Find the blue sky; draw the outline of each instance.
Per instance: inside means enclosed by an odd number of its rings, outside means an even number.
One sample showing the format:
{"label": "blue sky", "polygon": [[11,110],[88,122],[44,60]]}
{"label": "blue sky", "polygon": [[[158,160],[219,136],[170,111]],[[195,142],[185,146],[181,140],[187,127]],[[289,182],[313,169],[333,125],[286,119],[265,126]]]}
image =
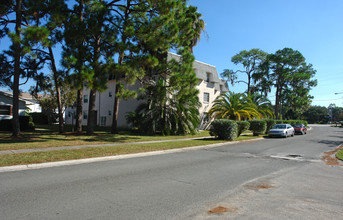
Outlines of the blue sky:
{"label": "blue sky", "polygon": [[[272,54],[280,49],[287,47],[300,51],[305,57],[307,62],[312,64],[317,71],[315,78],[318,80],[318,85],[309,93],[314,96],[313,105],[329,106],[330,102],[342,107],[343,105],[343,0],[210,0],[190,0],[190,4],[198,7],[198,11],[202,14],[206,24],[206,32],[208,36],[203,35],[199,44],[194,49],[194,54],[197,60],[216,66],[219,75],[225,69],[237,70],[242,67],[231,63],[231,57],[243,50],[249,50],[253,48],[258,48]],[[239,84],[229,88],[235,92],[243,92],[247,89],[245,84]],[[7,39],[0,39],[0,48],[6,47]],[[28,91],[30,84],[20,87],[24,91]],[[273,103],[275,98],[272,93],[269,97]],[[239,79],[245,79],[243,74]],[[340,91],[342,94],[334,95]],[[2,91],[7,88],[0,88]]]}
{"label": "blue sky", "polygon": [[[216,66],[219,74],[225,69],[237,70],[242,66],[231,64],[231,57],[243,50],[249,50],[253,48],[258,48],[268,53],[273,53],[280,49],[287,47],[300,51],[306,59],[306,63],[311,63],[317,72],[315,77],[318,81],[318,85],[309,93],[314,96],[313,105],[329,106],[330,102],[342,107],[343,105],[343,0],[211,0],[191,0],[190,4],[198,7],[198,11],[202,14],[205,21],[208,38],[204,35],[198,45],[194,50],[194,54],[197,60]],[[243,92],[247,89],[245,84],[240,84],[233,87],[230,84],[230,90],[237,92]],[[274,102],[275,97],[272,93],[269,98]],[[334,95],[340,91],[342,94]],[[245,79],[243,74],[240,79]]]}

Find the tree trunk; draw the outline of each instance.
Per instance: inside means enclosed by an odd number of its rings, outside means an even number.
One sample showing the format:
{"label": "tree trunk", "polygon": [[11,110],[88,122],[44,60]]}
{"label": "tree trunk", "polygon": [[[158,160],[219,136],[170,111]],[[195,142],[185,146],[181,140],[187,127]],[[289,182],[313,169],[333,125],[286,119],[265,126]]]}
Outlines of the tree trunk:
{"label": "tree trunk", "polygon": [[[76,114],[76,118],[75,131],[78,133],[82,133],[82,112],[83,94],[83,82],[77,82],[81,84],[81,88],[78,89],[77,94],[77,101]],[[80,22],[80,26],[83,22],[83,15],[84,1],[82,0],[79,3],[79,8],[80,18],[79,16]],[[78,73],[79,77],[81,75],[83,62],[81,61],[83,60],[79,55],[78,60],[78,62],[80,62],[78,66]],[[82,48],[83,44],[83,42],[81,42],[79,46],[79,49]]]}
{"label": "tree trunk", "polygon": [[276,121],[278,119],[279,107],[279,97],[280,99],[279,94],[279,90],[280,90],[278,85],[276,86],[275,101],[275,107],[274,112]]}
{"label": "tree trunk", "polygon": [[[114,106],[113,113],[112,123],[111,132],[113,134],[117,134],[118,132],[117,126],[118,122],[119,105],[119,101],[120,101],[118,97],[116,97],[116,95],[115,96]],[[115,94],[119,94],[119,81],[118,83],[116,78],[116,83]]]}
{"label": "tree trunk", "polygon": [[76,104],[77,102],[76,111],[76,118],[75,131],[78,133],[82,133],[82,106],[83,90],[82,88],[77,91],[77,99]]}
{"label": "tree trunk", "polygon": [[56,91],[58,111],[59,125],[59,132],[60,134],[63,133],[64,128],[63,127],[64,122],[63,120],[63,116],[61,99],[60,84],[58,78],[58,73],[57,71],[55,62],[53,52],[51,47],[49,47],[49,53],[51,61],[51,66],[53,73],[54,80]]}
{"label": "tree trunk", "polygon": [[[121,78],[123,76],[116,76],[116,87],[114,97],[115,98],[113,112],[113,116],[111,132],[113,134],[117,134],[118,132],[117,126],[119,109],[119,104],[120,98],[119,100],[118,94],[121,92],[119,87]],[[126,8],[124,18],[124,22],[123,29],[124,33],[126,31],[127,23],[129,18],[130,12],[131,1],[127,1],[126,4]],[[118,64],[121,65],[122,65],[124,60],[125,52],[124,54],[124,49],[121,49],[120,53],[119,51]],[[127,36],[124,34],[122,34],[121,40],[122,44],[126,46],[127,40]]]}
{"label": "tree trunk", "polygon": [[[21,47],[20,43],[21,42],[13,41],[14,49],[14,73],[13,88],[12,86],[13,92],[13,120],[12,118],[13,127],[12,136],[16,137],[20,136],[20,132],[19,113],[19,89],[20,69]],[[16,24],[15,29],[17,39],[21,39],[21,32],[22,8],[22,0],[16,0]]]}
{"label": "tree trunk", "polygon": [[[97,89],[93,88],[90,90],[89,105],[88,111],[87,130],[87,135],[94,135],[94,129],[96,125],[96,118],[97,116],[95,111],[95,107],[96,93]],[[100,73],[99,65],[100,53],[100,47],[101,37],[98,36],[96,42],[96,44],[94,48],[94,54],[92,67],[93,67],[95,74],[94,72],[93,80],[97,82],[98,76]]]}
{"label": "tree trunk", "polygon": [[93,135],[94,133],[94,127],[97,125],[95,124],[96,118],[95,104],[96,96],[96,91],[92,89],[90,90],[89,105],[88,112],[87,129],[87,135]]}

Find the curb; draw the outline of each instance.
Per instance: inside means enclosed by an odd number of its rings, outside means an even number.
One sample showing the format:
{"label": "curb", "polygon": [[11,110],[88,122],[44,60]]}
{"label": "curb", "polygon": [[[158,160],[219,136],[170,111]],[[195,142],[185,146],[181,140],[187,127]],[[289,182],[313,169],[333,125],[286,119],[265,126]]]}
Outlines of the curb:
{"label": "curb", "polygon": [[62,166],[77,165],[81,164],[99,162],[115,160],[135,158],[140,157],[153,156],[157,155],[173,153],[190,151],[209,148],[213,148],[226,145],[231,145],[239,143],[244,143],[257,141],[265,139],[263,138],[258,138],[256,139],[240,141],[236,141],[206,145],[197,146],[166,150],[146,152],[142,153],[127,154],[121,155],[110,156],[80,159],[60,161],[54,162],[41,163],[35,164],[19,165],[0,167],[0,173],[6,172],[17,171],[31,170],[36,169],[56,167]]}

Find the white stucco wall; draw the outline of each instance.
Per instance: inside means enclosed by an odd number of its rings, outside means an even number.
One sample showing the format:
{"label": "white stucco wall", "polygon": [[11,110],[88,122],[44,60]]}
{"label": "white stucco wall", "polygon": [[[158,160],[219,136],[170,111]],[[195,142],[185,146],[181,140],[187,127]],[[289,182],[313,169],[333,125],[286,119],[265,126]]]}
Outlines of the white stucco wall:
{"label": "white stucco wall", "polygon": [[[199,111],[200,117],[204,117],[204,113],[208,112],[212,106],[213,102],[222,92],[226,92],[228,90],[226,82],[220,79],[217,72],[216,67],[208,64],[197,61],[194,61],[194,69],[198,79],[198,83],[197,88],[199,91],[198,98],[202,105]],[[95,109],[97,112],[97,124],[101,126],[101,119],[102,117],[106,118],[106,122],[105,126],[111,126],[112,124],[113,110],[114,102],[115,80],[112,80],[107,83],[108,89],[104,92],[96,94],[96,100]],[[126,100],[121,99],[119,104],[118,125],[120,127],[127,127],[126,119],[125,117],[128,112],[134,111],[141,102],[136,99],[132,99]],[[72,111],[76,112],[75,106],[74,109],[68,108],[66,112],[65,122],[68,124],[72,124],[71,118],[69,112]],[[89,95],[89,90],[85,88],[82,95],[88,95],[88,102],[83,104],[83,111],[88,113]],[[139,86],[137,82],[137,84],[133,86],[129,86],[131,90],[135,90],[138,91]],[[204,93],[209,93],[209,102],[204,101]],[[87,119],[83,119],[82,122],[83,125],[87,125]],[[177,59],[177,55],[172,53],[171,57]],[[112,93],[112,97],[108,97],[110,92]]]}
{"label": "white stucco wall", "polygon": [[[115,99],[114,95],[115,91],[115,80],[110,80],[107,84],[108,89],[106,91],[101,93],[97,92],[96,94],[95,111],[97,111],[97,125],[102,126],[106,126],[108,127],[112,125],[114,104]],[[133,98],[127,100],[121,99],[119,104],[118,123],[118,127],[127,127],[126,119],[125,117],[127,112],[134,111],[141,102]],[[76,113],[76,108],[70,108],[70,107],[66,109],[65,116],[65,124],[72,124],[72,117],[70,113],[72,112]],[[88,97],[88,102],[84,104],[84,98],[83,101],[83,105],[82,110],[88,114],[89,100],[89,90],[84,87],[83,94],[83,98],[86,94]],[[138,90],[138,84],[135,85],[129,86],[127,87],[131,90]],[[87,119],[82,116],[82,125],[87,125]],[[75,117],[73,124],[77,123],[76,122]],[[103,121],[106,124],[102,124]]]}
{"label": "white stucco wall", "polygon": [[[13,98],[5,95],[0,94],[0,105],[13,106]],[[19,116],[25,116],[25,111],[26,105],[25,107],[25,102],[21,100],[19,100]],[[10,119],[14,117],[11,115],[0,115],[0,120],[6,119]]]}

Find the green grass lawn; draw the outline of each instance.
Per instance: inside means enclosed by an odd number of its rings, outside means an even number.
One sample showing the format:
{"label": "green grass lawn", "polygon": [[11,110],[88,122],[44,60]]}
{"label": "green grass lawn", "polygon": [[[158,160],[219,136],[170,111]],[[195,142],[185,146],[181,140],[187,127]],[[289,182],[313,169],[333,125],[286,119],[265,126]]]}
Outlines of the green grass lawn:
{"label": "green grass lawn", "polygon": [[67,146],[90,145],[100,144],[121,143],[162,140],[177,139],[189,138],[204,137],[208,137],[210,136],[208,131],[203,131],[195,135],[173,136],[149,136],[134,134],[127,131],[122,131],[118,134],[111,134],[106,131],[97,131],[94,136],[88,136],[83,134],[79,135],[69,132],[62,134],[58,134],[56,126],[49,127],[47,126],[42,126],[37,128],[35,132],[22,132],[22,138],[12,138],[10,133],[0,133],[0,151],[5,150],[29,149],[40,148],[58,147]]}
{"label": "green grass lawn", "polygon": [[[0,133],[0,150],[40,148],[64,146],[69,146],[93,144],[126,143],[130,142],[145,141],[159,140],[180,139],[194,137],[199,137],[199,139],[193,140],[182,140],[173,142],[169,142],[142,144],[135,144],[88,148],[72,150],[59,150],[43,152],[12,154],[0,155],[0,166],[4,166],[39,163],[77,159],[127,154],[172,149],[205,145],[227,142],[228,141],[218,140],[210,138],[200,138],[203,137],[209,137],[209,131],[204,131],[196,135],[178,136],[146,136],[134,135],[127,132],[123,132],[117,135],[109,134],[106,132],[97,132],[95,136],[91,136],[68,134],[60,135],[55,131],[45,128],[45,130],[39,130],[35,132],[23,132],[23,137],[19,139],[15,139],[11,138],[9,133]],[[244,135],[235,140],[247,140],[259,138],[251,135]]]}
{"label": "green grass lawn", "polygon": [[336,153],[336,157],[341,160],[343,160],[343,149],[342,149]]}

